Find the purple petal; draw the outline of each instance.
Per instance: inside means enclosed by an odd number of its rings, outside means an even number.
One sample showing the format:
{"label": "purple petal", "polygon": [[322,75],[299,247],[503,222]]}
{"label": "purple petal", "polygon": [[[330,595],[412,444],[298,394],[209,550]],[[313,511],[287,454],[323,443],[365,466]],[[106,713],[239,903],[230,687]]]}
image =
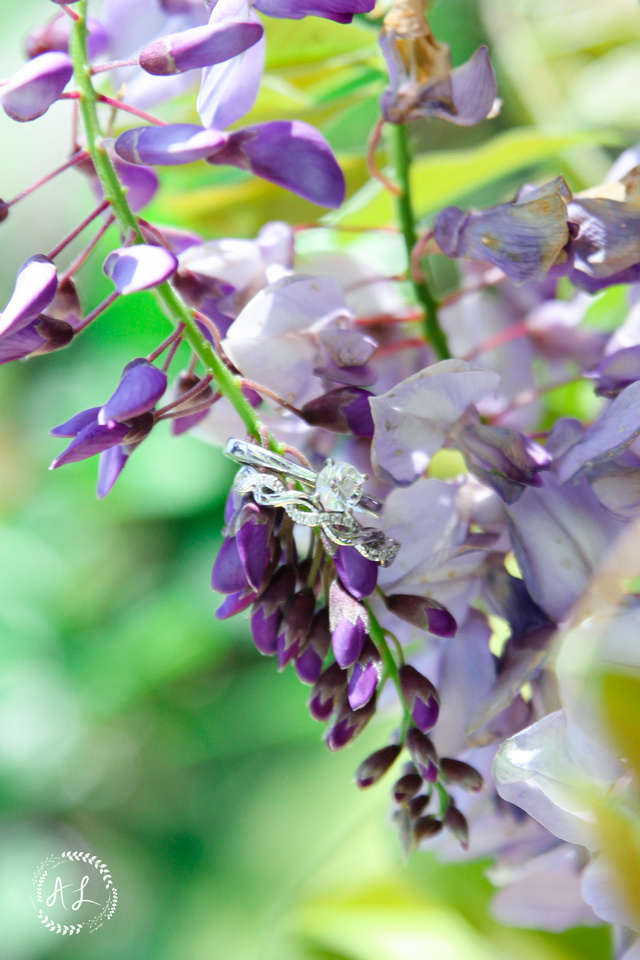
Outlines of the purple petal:
{"label": "purple petal", "polygon": [[[120,180],[127,191],[127,203],[133,212],[137,212],[147,205],[154,198],[159,186],[158,176],[152,168],[126,162],[118,157],[113,157],[113,163]],[[96,177],[96,189],[100,198],[103,194],[100,182]]]}
{"label": "purple petal", "polygon": [[359,618],[352,624],[344,614],[339,620],[332,632],[332,644],[335,657],[337,662],[342,669],[346,669],[356,661],[362,652],[367,635],[363,621]]}
{"label": "purple petal", "polygon": [[21,122],[35,119],[43,115],[60,96],[73,74],[72,64],[68,55],[60,52],[47,52],[30,60],[19,69],[0,90],[0,100],[6,113],[13,119]]}
{"label": "purple petal", "polygon": [[198,425],[201,421],[207,417],[210,409],[205,409],[198,412],[186,415],[172,420],[171,429],[173,436],[179,436]]}
{"label": "purple petal", "polygon": [[316,683],[321,673],[322,669],[323,659],[315,649],[309,645],[303,651],[296,659],[295,664],[295,669],[299,679],[303,682],[311,685]]}
{"label": "purple petal", "polygon": [[256,590],[260,588],[270,555],[269,545],[270,537],[270,528],[267,522],[254,522],[250,520],[242,525],[238,531],[236,537],[238,551],[249,584]]}
{"label": "purple petal", "polygon": [[416,726],[423,732],[428,732],[436,725],[439,714],[439,702],[433,697],[428,697],[426,702],[416,695],[411,714]]}
{"label": "purple petal", "polygon": [[104,423],[113,419],[120,421],[130,420],[152,409],[156,403],[165,392],[167,384],[167,375],[151,363],[141,358],[128,365],[124,372],[116,391],[101,409],[98,415],[98,423]]}
{"label": "purple petal", "polygon": [[228,135],[216,130],[203,128],[194,124],[170,124],[158,127],[141,127],[129,129],[120,135],[114,145],[115,152],[121,159],[133,164],[174,165],[189,163],[209,157],[226,144]]}
{"label": "purple petal", "polygon": [[348,689],[348,698],[351,709],[355,711],[363,707],[371,698],[375,692],[380,677],[379,666],[374,661],[371,661],[363,667],[360,663],[356,662],[353,667]]}
{"label": "purple petal", "polygon": [[639,413],[640,393],[640,381],[636,381],[624,389],[611,403],[602,414],[585,432],[584,436],[563,455],[558,470],[558,478],[562,484],[569,480],[577,480],[587,469],[603,460],[612,459],[627,448],[640,434],[640,417]]}
{"label": "purple petal", "polygon": [[228,143],[223,149],[208,158],[208,162],[215,164],[233,164],[287,189],[316,204],[331,208],[339,207],[344,198],[346,188],[343,174],[327,142],[319,132],[309,125],[300,121],[273,121],[244,128],[228,135]]}
{"label": "purple petal", "polygon": [[55,296],[57,288],[57,275],[55,265],[48,257],[39,254],[31,257],[23,264],[18,273],[13,293],[0,318],[0,336],[5,336],[16,332],[26,326],[47,308]]}
{"label": "purple petal", "polygon": [[247,580],[238,550],[235,538],[225,538],[214,563],[212,574],[212,588],[218,592],[225,594],[237,593],[247,588]]}
{"label": "purple petal", "polygon": [[265,616],[264,606],[258,605],[253,614],[251,620],[251,629],[254,642],[257,648],[261,654],[268,656],[277,654],[278,648],[278,644],[279,630],[282,619],[282,614],[280,610],[275,610],[272,614]]}
{"label": "purple petal", "polygon": [[57,437],[75,437],[78,433],[92,422],[96,422],[100,408],[96,407],[81,411],[64,423],[54,428],[50,431],[51,435]]}
{"label": "purple petal", "polygon": [[621,349],[607,356],[593,369],[585,373],[585,376],[595,380],[597,384],[595,392],[599,395],[612,397],[631,384],[640,379],[640,344]]}
{"label": "purple petal", "polygon": [[[264,67],[266,52],[265,37],[260,40],[240,55],[223,63],[207,67],[203,71],[200,89],[197,100],[197,111],[205,128],[224,129],[237,121],[247,113],[253,106],[260,88]],[[216,14],[222,15],[224,3],[218,0],[212,12],[212,23]],[[259,18],[250,8],[246,15],[256,24],[260,24]]]}
{"label": "purple petal", "polygon": [[549,269],[556,261],[569,238],[567,204],[570,194],[563,178],[559,177],[554,181],[527,193],[525,197],[513,203],[504,204],[476,213],[467,214],[455,207],[446,209],[437,215],[434,226],[434,237],[441,250],[450,257],[461,257],[481,262],[489,262],[500,268],[515,284],[543,280]]}
{"label": "purple petal", "polygon": [[0,365],[19,359],[25,358],[41,348],[45,341],[38,329],[39,317],[27,325],[14,333],[7,336],[0,336]]}
{"label": "purple petal", "polygon": [[492,110],[497,93],[497,84],[486,46],[481,46],[474,54],[468,62],[452,71],[450,79],[451,83],[451,98],[456,111],[434,109],[432,115],[441,117],[455,124],[463,126],[473,125],[483,121]]}
{"label": "purple petal", "polygon": [[256,0],[255,7],[268,16],[279,18],[300,19],[309,15],[329,19],[339,23],[352,23],[353,16],[358,13],[367,13],[371,11],[375,4],[374,0]]}
{"label": "purple petal", "polygon": [[174,254],[162,247],[140,244],[135,246],[116,249],[109,254],[104,263],[103,267],[105,274],[111,278],[118,292],[124,294],[141,291],[157,286],[167,280],[177,269],[178,261]]}
{"label": "purple petal", "polygon": [[577,198],[569,204],[569,220],[577,230],[577,235],[571,238],[570,248],[575,268],[590,277],[601,279],[617,275],[640,262],[640,212],[635,204],[602,198]]}
{"label": "purple petal", "polygon": [[345,546],[339,546],[333,559],[338,574],[343,584],[352,596],[359,599],[369,596],[375,589],[379,567],[375,562],[364,557],[353,547]]}
{"label": "purple petal", "polygon": [[253,591],[241,590],[226,597],[223,602],[217,610],[215,614],[216,619],[223,620],[234,616],[248,608],[256,600],[256,595]]}
{"label": "purple petal", "polygon": [[239,55],[259,41],[265,32],[261,23],[238,20],[230,20],[222,23],[215,23],[194,28],[160,38],[144,47],[139,56],[140,66],[149,73],[155,75],[168,75],[188,70],[202,68],[230,60]]}
{"label": "purple petal", "polygon": [[105,424],[98,424],[96,420],[91,422],[80,431],[62,454],[55,458],[51,465],[50,470],[66,464],[81,461],[110,448],[122,442],[131,428],[127,425],[112,420]]}
{"label": "purple petal", "polygon": [[102,499],[109,493],[116,481],[128,459],[128,455],[121,444],[101,452],[99,460],[97,495],[98,499]]}

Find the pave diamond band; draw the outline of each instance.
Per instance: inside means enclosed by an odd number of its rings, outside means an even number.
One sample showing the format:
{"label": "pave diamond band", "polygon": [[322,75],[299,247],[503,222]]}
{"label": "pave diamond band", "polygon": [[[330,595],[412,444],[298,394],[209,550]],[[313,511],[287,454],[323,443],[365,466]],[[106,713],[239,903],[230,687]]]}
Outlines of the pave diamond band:
{"label": "pave diamond band", "polygon": [[[376,528],[362,526],[352,513],[353,508],[378,514],[382,506],[380,502],[362,493],[362,485],[368,479],[351,465],[327,460],[319,474],[307,469],[263,448],[232,438],[225,447],[225,454],[244,464],[234,479],[234,489],[243,496],[251,494],[257,503],[264,506],[282,507],[293,521],[306,526],[319,527],[327,540],[339,545],[355,547],[363,556],[383,566],[391,565],[401,545]],[[314,488],[310,491],[289,489],[283,478]]]}

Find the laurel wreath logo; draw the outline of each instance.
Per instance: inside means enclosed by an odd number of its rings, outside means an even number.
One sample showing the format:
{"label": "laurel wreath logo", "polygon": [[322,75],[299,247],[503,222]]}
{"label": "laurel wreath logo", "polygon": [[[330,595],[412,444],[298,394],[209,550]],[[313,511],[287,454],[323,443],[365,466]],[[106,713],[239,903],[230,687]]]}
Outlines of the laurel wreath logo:
{"label": "laurel wreath logo", "polygon": [[[81,851],[64,851],[59,856],[51,855],[39,865],[32,878],[32,895],[31,900],[37,913],[37,919],[51,932],[64,935],[74,935],[85,929],[92,933],[99,929],[105,921],[111,919],[117,907],[118,895],[111,876],[108,866],[94,855]],[[90,920],[75,924],[62,924],[50,918],[42,909],[43,899],[42,889],[46,877],[54,870],[62,864],[70,861],[79,861],[91,866],[98,872],[105,886],[107,897],[106,903],[98,914]]]}

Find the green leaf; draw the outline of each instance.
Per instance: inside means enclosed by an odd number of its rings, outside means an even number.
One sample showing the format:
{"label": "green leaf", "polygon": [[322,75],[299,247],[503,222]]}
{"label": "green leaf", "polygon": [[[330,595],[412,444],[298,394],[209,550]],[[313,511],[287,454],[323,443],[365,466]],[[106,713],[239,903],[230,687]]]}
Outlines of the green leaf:
{"label": "green leaf", "polygon": [[[412,165],[411,177],[412,193],[415,208],[421,217],[437,211],[450,204],[459,202],[466,196],[482,187],[521,170],[539,166],[573,147],[595,143],[612,145],[621,143],[620,135],[610,131],[577,131],[569,133],[544,132],[535,128],[522,127],[499,134],[476,148],[440,151],[416,156]],[[329,222],[338,222],[352,226],[365,226],[387,224],[395,220],[395,200],[378,182],[370,181],[336,213],[329,216]]]}
{"label": "green leaf", "polygon": [[295,67],[335,57],[365,47],[375,48],[375,41],[370,30],[357,24],[345,25],[314,17],[309,17],[299,21],[280,19],[270,19],[264,22],[267,41],[267,70],[280,69],[284,67]]}

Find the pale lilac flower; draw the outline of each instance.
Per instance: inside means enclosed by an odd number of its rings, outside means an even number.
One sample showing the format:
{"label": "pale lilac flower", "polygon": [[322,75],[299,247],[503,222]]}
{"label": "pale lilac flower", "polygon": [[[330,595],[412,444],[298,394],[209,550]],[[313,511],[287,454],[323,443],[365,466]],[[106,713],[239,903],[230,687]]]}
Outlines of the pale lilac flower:
{"label": "pale lilac flower", "polygon": [[68,54],[59,52],[46,52],[30,60],[19,69],[4,85],[0,86],[0,101],[7,115],[15,120],[23,122],[35,119],[43,115],[60,96],[73,75],[73,67]]}
{"label": "pale lilac flower", "polygon": [[0,317],[0,337],[5,337],[15,333],[26,327],[51,304],[56,294],[58,283],[56,268],[50,258],[37,254],[29,258],[22,266],[18,272],[13,293]]}
{"label": "pale lilac flower", "polygon": [[118,293],[126,294],[144,290],[160,285],[173,275],[178,266],[178,258],[163,247],[140,244],[119,248],[108,254],[103,266],[105,274],[112,279]]}
{"label": "pale lilac flower", "polygon": [[230,20],[222,23],[214,23],[207,26],[196,27],[156,39],[142,49],[139,58],[140,66],[150,74],[164,76],[209,66],[229,60],[239,55],[259,41],[265,32],[261,24],[236,20]]}

